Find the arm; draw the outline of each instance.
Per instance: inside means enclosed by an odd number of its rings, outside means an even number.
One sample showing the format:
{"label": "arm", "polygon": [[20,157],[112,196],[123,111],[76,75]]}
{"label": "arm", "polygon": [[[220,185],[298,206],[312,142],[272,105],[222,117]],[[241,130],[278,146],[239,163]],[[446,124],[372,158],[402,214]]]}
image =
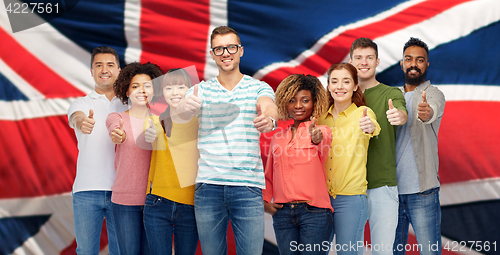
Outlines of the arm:
{"label": "arm", "polygon": [[[189,120],[191,120],[193,117],[198,115],[201,108],[202,101],[200,97],[198,97],[198,84],[194,85],[196,86],[193,86],[192,90],[192,94],[187,97],[183,100],[182,100],[177,108],[182,109],[181,113],[179,115],[182,119]],[[191,89],[190,89],[187,94],[191,91]]]}
{"label": "arm", "polygon": [[268,117],[272,117],[274,120],[278,120],[278,114],[277,107],[274,102],[273,98],[266,96],[262,96],[257,99],[257,117],[253,120],[255,126],[259,132],[263,133],[272,131],[273,127],[273,121]]}
{"label": "arm", "polygon": [[389,109],[386,113],[388,119],[391,125],[402,125],[406,123],[407,119],[407,115],[406,102],[402,93],[398,88],[391,88],[390,97],[388,101]]}
{"label": "arm", "polygon": [[276,212],[276,210],[283,207],[283,205],[274,203],[271,203],[271,199],[273,198],[273,175],[274,171],[273,166],[274,159],[273,154],[273,144],[271,141],[268,158],[264,169],[265,175],[266,188],[264,189],[263,190],[264,208],[265,212],[266,212],[272,215]]}
{"label": "arm", "polygon": [[89,110],[89,115],[87,116],[84,112],[80,111],[77,111],[72,114],[69,119],[69,123],[70,127],[76,130],[80,130],[83,134],[90,134],[92,133],[95,122],[94,118],[93,117],[94,113],[92,109]]}
{"label": "arm", "polygon": [[422,94],[422,102],[418,106],[418,120],[426,124],[431,124],[437,119],[442,117],[444,112],[445,102],[445,98],[443,93],[438,89],[434,87],[430,87],[428,96],[425,90]]}

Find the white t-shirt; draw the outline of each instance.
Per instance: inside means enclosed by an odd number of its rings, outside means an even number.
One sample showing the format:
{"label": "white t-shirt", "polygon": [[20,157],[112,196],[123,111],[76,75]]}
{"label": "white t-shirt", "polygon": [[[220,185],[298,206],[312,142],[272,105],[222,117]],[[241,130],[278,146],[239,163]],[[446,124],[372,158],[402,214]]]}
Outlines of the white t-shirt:
{"label": "white t-shirt", "polygon": [[128,106],[124,104],[116,97],[109,101],[105,95],[101,95],[94,91],[84,97],[76,99],[70,106],[68,110],[68,120],[73,113],[80,111],[88,115],[91,108],[94,112],[95,125],[91,134],[84,134],[79,130],[75,129],[79,152],[77,162],[77,171],[73,186],[73,194],[80,191],[101,190],[111,190],[115,177],[114,161],[115,155],[115,145],[111,140],[106,125],[106,119],[109,113],[116,112],[122,112],[128,110]]}

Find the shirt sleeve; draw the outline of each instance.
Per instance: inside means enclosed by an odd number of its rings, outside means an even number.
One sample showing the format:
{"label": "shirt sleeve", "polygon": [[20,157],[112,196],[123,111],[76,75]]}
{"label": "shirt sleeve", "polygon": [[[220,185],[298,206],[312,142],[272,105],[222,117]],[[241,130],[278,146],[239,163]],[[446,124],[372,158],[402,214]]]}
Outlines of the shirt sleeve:
{"label": "shirt sleeve", "polygon": [[391,99],[394,107],[399,110],[402,110],[407,113],[406,104],[406,102],[404,96],[399,88],[393,87],[391,88],[390,97]]}
{"label": "shirt sleeve", "polygon": [[264,170],[265,176],[265,189],[262,190],[263,194],[263,198],[266,202],[270,202],[273,197],[273,172],[274,174],[273,163],[274,159],[273,152],[273,144],[274,144],[271,140],[268,156]]}
{"label": "shirt sleeve", "polygon": [[120,115],[117,113],[110,113],[107,118],[106,121],[106,125],[108,132],[109,135],[111,136],[112,131],[117,128],[119,128],[120,124],[119,123],[120,119],[122,119]]}
{"label": "shirt sleeve", "polygon": [[380,134],[381,128],[378,122],[377,123],[377,119],[376,115],[371,108],[367,107],[365,108],[368,108],[367,113],[368,117],[370,117],[370,119],[375,125],[375,129],[373,133],[371,134],[367,134],[370,138],[376,136]]}
{"label": "shirt sleeve", "polygon": [[327,157],[328,157],[329,151],[331,147],[333,137],[331,129],[328,126],[324,125],[318,125],[317,127],[321,130],[323,134],[323,138],[322,140],[317,146],[318,151],[321,158],[322,162],[325,162]]}
{"label": "shirt sleeve", "polygon": [[85,106],[83,98],[79,98],[72,102],[67,112],[68,121],[68,123],[70,119],[72,114],[78,111],[82,111],[83,113],[88,114],[89,112],[89,107]]}
{"label": "shirt sleeve", "polygon": [[[433,111],[433,115],[432,117],[429,121],[425,122],[421,122],[425,124],[430,124],[434,122],[437,119],[442,117],[444,113],[445,103],[445,97],[443,93],[438,89],[434,87],[430,87],[426,93],[427,101],[432,109]],[[419,118],[417,120],[421,121]]]}
{"label": "shirt sleeve", "polygon": [[260,81],[260,85],[257,92],[257,99],[263,96],[265,96],[270,97],[274,102],[275,100],[275,95],[273,90],[271,86],[264,82]]}

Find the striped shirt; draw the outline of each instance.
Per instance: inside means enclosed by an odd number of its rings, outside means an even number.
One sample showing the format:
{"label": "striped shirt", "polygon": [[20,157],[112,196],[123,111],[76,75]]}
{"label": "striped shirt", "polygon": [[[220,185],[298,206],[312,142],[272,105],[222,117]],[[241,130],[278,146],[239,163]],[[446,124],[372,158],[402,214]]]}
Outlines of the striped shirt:
{"label": "striped shirt", "polygon": [[[266,96],[274,99],[273,89],[267,84],[249,76],[245,75],[235,87],[230,91],[223,87],[216,77],[198,84],[198,96],[202,101],[201,109],[199,114],[198,147],[200,153],[198,174],[196,183],[207,183],[219,185],[244,186],[253,186],[261,189],[265,187],[265,182],[259,144],[260,132],[254,127],[253,120],[257,117],[256,104],[259,97]],[[194,88],[190,88],[186,97],[192,94]]]}

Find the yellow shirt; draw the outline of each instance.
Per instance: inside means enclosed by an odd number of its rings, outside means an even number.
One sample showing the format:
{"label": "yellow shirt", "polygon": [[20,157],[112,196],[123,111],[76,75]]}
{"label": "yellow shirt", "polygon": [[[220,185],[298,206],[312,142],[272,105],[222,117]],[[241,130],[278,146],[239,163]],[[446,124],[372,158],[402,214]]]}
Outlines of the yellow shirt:
{"label": "yellow shirt", "polygon": [[183,124],[173,122],[170,138],[165,135],[158,120],[155,120],[155,129],[162,134],[157,139],[154,144],[155,149],[152,153],[150,171],[148,183],[148,194],[152,185],[151,193],[179,203],[194,205],[194,195],[195,183],[198,167],[199,152],[197,148],[198,124],[198,120],[195,116],[189,123]]}
{"label": "yellow shirt", "polygon": [[368,107],[367,114],[374,123],[376,127],[373,134],[367,134],[362,131],[359,125],[359,120],[362,116],[365,106],[359,107],[359,109],[353,102],[346,110],[340,113],[335,121],[332,114],[333,106],[318,120],[318,125],[326,125],[332,129],[333,140],[329,155],[325,163],[325,169],[329,194],[334,198],[338,195],[355,195],[366,194],[367,186],[366,174],[367,152],[370,138],[379,134],[380,127],[376,120],[376,114]]}

